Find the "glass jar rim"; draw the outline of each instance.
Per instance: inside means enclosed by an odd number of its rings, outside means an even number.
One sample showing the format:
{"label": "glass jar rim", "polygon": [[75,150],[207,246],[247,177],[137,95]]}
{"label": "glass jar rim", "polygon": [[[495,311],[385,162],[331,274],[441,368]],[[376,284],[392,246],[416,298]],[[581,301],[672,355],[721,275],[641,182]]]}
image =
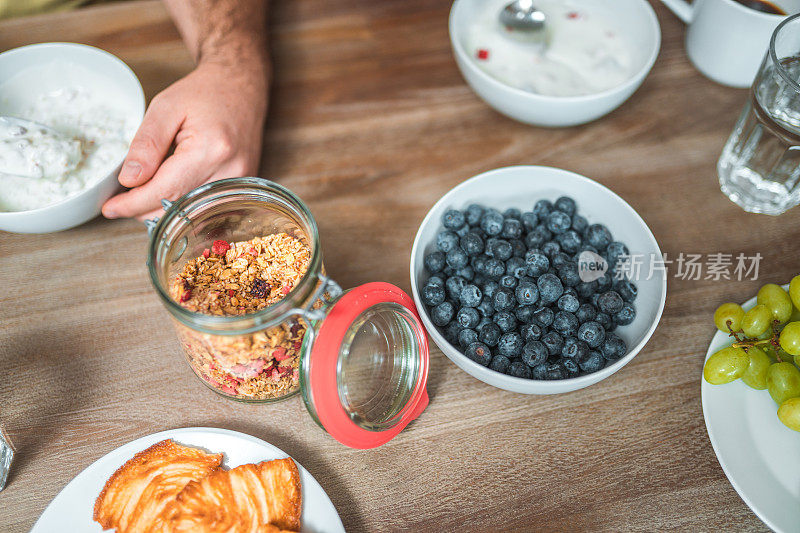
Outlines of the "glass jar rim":
{"label": "glass jar rim", "polygon": [[795,92],[800,93],[800,83],[792,78],[786,69],[781,63],[777,56],[775,49],[777,36],[783,29],[787,25],[800,19],[800,13],[798,13],[787,17],[778,25],[771,36],[768,50],[768,54],[776,69],[779,74],[789,85]]}
{"label": "glass jar rim", "polygon": [[[171,315],[188,327],[206,333],[226,335],[237,335],[253,333],[280,323],[293,314],[300,314],[298,307],[315,288],[321,263],[321,251],[318,227],[315,219],[306,205],[300,198],[287,188],[266,178],[254,177],[240,177],[220,180],[199,186],[174,201],[154,226],[149,239],[147,262],[150,279],[158,295]],[[193,202],[236,187],[265,191],[276,194],[296,209],[308,224],[310,244],[312,248],[308,267],[301,279],[284,298],[256,312],[232,316],[219,316],[191,311],[180,305],[171,298],[162,284],[155,267],[159,246],[163,239],[165,230],[176,218],[185,217],[184,208]]]}

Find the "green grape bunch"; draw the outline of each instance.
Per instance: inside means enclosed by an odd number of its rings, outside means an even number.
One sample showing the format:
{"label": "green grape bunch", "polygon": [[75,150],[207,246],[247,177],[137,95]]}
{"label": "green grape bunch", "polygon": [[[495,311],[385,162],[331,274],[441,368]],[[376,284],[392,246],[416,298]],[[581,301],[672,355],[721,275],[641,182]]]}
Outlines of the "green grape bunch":
{"label": "green grape bunch", "polygon": [[758,390],[766,389],[778,406],[777,416],[784,425],[795,431],[800,431],[800,338],[800,274],[791,280],[788,292],[776,284],[767,284],[758,289],[756,306],[746,311],[737,303],[724,303],[717,308],[714,314],[714,323],[719,330],[730,335],[734,342],[711,355],[704,365],[703,373],[705,381],[714,385],[721,385],[740,379],[751,388]]}

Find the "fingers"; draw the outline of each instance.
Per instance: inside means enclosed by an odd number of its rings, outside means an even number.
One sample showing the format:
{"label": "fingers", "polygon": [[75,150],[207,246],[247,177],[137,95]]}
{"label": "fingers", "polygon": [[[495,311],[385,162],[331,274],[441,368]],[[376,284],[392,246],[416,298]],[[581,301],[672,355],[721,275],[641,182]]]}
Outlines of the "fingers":
{"label": "fingers", "polygon": [[165,160],[151,180],[142,185],[113,197],[107,201],[103,208],[103,214],[110,219],[109,213],[113,213],[117,217],[140,217],[154,210],[158,210],[162,199],[174,200],[197,185],[206,181],[209,177],[203,154],[194,151],[177,152]]}
{"label": "fingers", "polygon": [[162,99],[157,96],[152,101],[135,136],[132,141],[118,178],[122,185],[129,188],[141,186],[153,177],[167,154],[183,121],[183,117],[179,112],[177,106],[171,106],[162,103]]}

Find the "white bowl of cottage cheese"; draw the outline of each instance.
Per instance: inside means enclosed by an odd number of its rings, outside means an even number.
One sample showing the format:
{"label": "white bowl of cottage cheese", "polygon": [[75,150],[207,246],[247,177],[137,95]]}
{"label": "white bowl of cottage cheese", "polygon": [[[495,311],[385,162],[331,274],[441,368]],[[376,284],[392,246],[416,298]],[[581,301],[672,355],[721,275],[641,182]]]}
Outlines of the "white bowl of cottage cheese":
{"label": "white bowl of cottage cheese", "polygon": [[120,188],[117,177],[120,166],[144,114],[145,100],[141,85],[132,70],[117,57],[94,47],[69,43],[44,43],[14,49],[0,54],[0,116],[8,116],[43,125],[48,128],[9,126],[0,121],[0,230],[22,233],[43,233],[64,230],[81,224],[97,216],[104,202]]}
{"label": "white bowl of cottage cheese", "polygon": [[494,109],[516,120],[533,125],[553,127],[572,126],[592,121],[614,110],[634,93],[652,68],[660,48],[660,27],[654,11],[646,0],[534,0],[534,6],[546,14],[546,31],[543,42],[532,42],[521,31],[502,26],[498,14],[511,0],[455,0],[450,13],[449,26],[451,42],[456,61],[466,81],[476,93]]}

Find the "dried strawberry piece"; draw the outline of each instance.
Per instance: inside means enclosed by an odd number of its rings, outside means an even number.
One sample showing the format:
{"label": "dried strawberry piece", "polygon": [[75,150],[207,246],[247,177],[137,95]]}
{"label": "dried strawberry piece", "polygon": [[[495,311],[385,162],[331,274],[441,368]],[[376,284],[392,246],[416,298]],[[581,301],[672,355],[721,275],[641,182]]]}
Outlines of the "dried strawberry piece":
{"label": "dried strawberry piece", "polygon": [[210,254],[210,249],[207,248],[203,250],[202,255],[205,258],[209,258]]}
{"label": "dried strawberry piece", "polygon": [[568,19],[578,19],[580,16],[581,15],[577,12],[574,11],[570,12],[566,15]]}
{"label": "dried strawberry piece", "polygon": [[295,351],[299,351],[302,345],[302,342],[298,341],[294,343],[293,347]]}
{"label": "dried strawberry piece", "polygon": [[226,241],[222,240],[215,240],[212,245],[211,249],[211,253],[219,255],[225,255],[230,248],[230,244]]}
{"label": "dried strawberry piece", "polygon": [[229,289],[228,291],[228,295],[232,297],[235,295],[236,291],[233,289]]}
{"label": "dried strawberry piece", "polygon": [[279,347],[274,350],[272,355],[277,361],[281,361],[286,359],[290,357],[290,356],[287,352],[287,350],[283,347]]}
{"label": "dried strawberry piece", "polygon": [[302,328],[302,327],[299,323],[295,323],[291,326],[290,331],[290,333],[292,337],[293,337],[297,336]]}
{"label": "dried strawberry piece", "polygon": [[256,278],[253,283],[250,293],[253,296],[257,298],[264,298],[269,292],[269,286],[265,280],[258,278]]}
{"label": "dried strawberry piece", "polygon": [[187,301],[191,298],[192,294],[192,293],[191,289],[186,289],[181,295],[179,301],[181,303],[183,303]]}
{"label": "dried strawberry piece", "polygon": [[276,368],[279,372],[281,376],[285,376],[291,373],[293,369],[292,368],[291,366],[287,366],[281,367],[280,366]]}
{"label": "dried strawberry piece", "polygon": [[481,60],[487,60],[489,57],[489,51],[485,49],[479,49],[477,52],[477,58]]}
{"label": "dried strawberry piece", "polygon": [[282,292],[285,296],[286,295],[292,290],[292,285],[290,284],[288,284],[282,288]]}

